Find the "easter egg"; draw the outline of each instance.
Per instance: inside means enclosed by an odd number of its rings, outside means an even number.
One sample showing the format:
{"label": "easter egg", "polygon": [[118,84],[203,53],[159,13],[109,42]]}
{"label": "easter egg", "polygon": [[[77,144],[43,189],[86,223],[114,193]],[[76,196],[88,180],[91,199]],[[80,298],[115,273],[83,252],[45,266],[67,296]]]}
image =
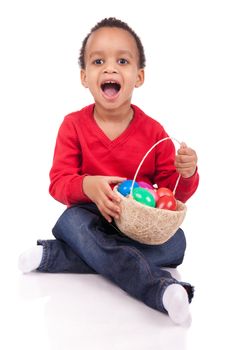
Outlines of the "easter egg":
{"label": "easter egg", "polygon": [[140,203],[151,207],[155,207],[155,201],[153,196],[150,192],[143,188],[139,187],[135,188],[134,187],[133,194],[133,198]]}
{"label": "easter egg", "polygon": [[[124,181],[118,185],[117,189],[119,193],[120,192],[123,196],[126,196],[130,194],[131,189],[133,181],[134,180],[126,180]],[[139,187],[138,183],[136,182],[135,181],[133,188],[135,188]]]}
{"label": "easter egg", "polygon": [[163,187],[159,188],[158,188],[156,192],[157,192],[158,197],[167,196],[173,196],[173,193],[170,189]]}
{"label": "easter egg", "polygon": [[156,189],[154,189],[152,190],[154,194],[155,201],[157,204],[157,202],[159,198],[159,196]]}
{"label": "easter egg", "polygon": [[155,206],[156,208],[156,203],[159,198],[156,194],[156,191],[152,189],[145,189],[150,193],[151,193],[154,198],[155,202]]}
{"label": "easter egg", "polygon": [[143,188],[149,189],[153,189],[153,186],[150,184],[143,181],[138,181],[138,185]]}
{"label": "easter egg", "polygon": [[157,208],[171,210],[175,211],[177,206],[176,200],[174,196],[171,196],[165,195],[161,197],[160,197],[157,202],[156,205]]}

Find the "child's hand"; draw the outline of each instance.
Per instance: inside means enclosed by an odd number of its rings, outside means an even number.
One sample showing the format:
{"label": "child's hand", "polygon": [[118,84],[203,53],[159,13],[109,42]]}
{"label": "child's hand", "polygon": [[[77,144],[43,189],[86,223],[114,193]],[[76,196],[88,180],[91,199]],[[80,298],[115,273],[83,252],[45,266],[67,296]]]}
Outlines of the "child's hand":
{"label": "child's hand", "polygon": [[195,151],[187,146],[185,143],[181,143],[181,146],[178,151],[176,156],[175,165],[178,172],[179,173],[180,173],[182,177],[186,178],[190,177],[195,173],[197,164],[197,156]]}
{"label": "child's hand", "polygon": [[101,213],[109,223],[114,218],[118,219],[120,212],[120,205],[119,207],[120,200],[119,196],[117,196],[111,188],[110,184],[117,184],[127,179],[125,178],[110,176],[85,176],[83,182],[83,190],[86,195],[96,204]]}

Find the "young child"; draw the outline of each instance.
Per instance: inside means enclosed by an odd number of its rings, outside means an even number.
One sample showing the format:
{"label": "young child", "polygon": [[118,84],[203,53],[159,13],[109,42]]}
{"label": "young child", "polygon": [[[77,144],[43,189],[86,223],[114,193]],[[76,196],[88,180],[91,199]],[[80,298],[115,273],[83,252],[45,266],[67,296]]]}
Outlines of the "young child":
{"label": "young child", "polygon": [[[154,143],[168,135],[160,124],[130,102],[134,88],[140,87],[144,81],[145,56],[143,46],[139,38],[127,24],[114,18],[106,18],[97,24],[86,37],[83,42],[79,59],[81,70],[81,83],[91,91],[95,103],[66,116],[58,132],[53,163],[50,173],[50,194],[57,200],[65,204],[67,208],[61,216],[53,229],[54,240],[38,240],[38,245],[22,254],[19,259],[19,268],[25,273],[35,270],[45,272],[99,273],[112,281],[132,296],[142,301],[150,307],[168,314],[175,323],[183,325],[189,318],[189,303],[193,296],[193,288],[190,284],[178,281],[161,267],[175,267],[182,263],[186,246],[184,233],[180,228],[166,243],[159,245],[147,245],[134,241],[118,231],[114,224],[114,218],[118,218],[120,214],[119,198],[113,191],[113,187],[126,179],[132,179],[141,159]],[[137,180],[173,189],[180,173],[181,178],[176,191],[176,198],[184,202],[194,193],[198,185],[197,158],[195,151],[183,144],[175,155],[173,142],[169,140],[159,144],[147,157],[141,169]]]}

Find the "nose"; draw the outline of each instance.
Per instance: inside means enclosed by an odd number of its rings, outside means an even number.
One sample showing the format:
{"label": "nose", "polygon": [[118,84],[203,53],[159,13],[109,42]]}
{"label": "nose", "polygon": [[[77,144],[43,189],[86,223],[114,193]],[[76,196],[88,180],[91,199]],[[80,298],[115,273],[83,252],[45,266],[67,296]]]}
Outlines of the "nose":
{"label": "nose", "polygon": [[103,72],[108,74],[117,73],[118,73],[117,66],[116,68],[116,63],[111,61],[111,62],[109,61],[105,63],[107,64],[105,65],[104,70]]}

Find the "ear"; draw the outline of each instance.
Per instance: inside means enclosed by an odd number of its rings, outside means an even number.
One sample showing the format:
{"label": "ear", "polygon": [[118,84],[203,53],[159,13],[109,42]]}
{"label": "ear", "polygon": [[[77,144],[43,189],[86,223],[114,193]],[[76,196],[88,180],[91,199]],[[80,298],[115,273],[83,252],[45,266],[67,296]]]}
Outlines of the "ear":
{"label": "ear", "polygon": [[143,68],[141,68],[138,70],[138,74],[137,79],[135,85],[136,88],[141,86],[144,82],[144,79],[145,73]]}
{"label": "ear", "polygon": [[83,69],[81,69],[80,73],[80,77],[82,85],[87,88],[88,88],[87,79],[86,75],[86,71]]}

